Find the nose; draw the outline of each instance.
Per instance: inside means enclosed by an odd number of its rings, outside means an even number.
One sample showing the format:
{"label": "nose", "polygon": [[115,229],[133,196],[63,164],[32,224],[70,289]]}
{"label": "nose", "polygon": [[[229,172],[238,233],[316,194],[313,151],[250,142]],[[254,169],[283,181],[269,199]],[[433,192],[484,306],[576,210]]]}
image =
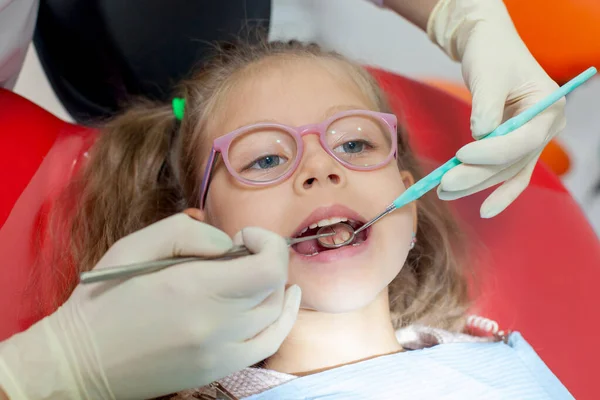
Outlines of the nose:
{"label": "nose", "polygon": [[294,184],[295,190],[300,193],[306,192],[317,187],[326,187],[331,186],[340,187],[346,184],[346,178],[344,168],[322,148],[317,135],[311,137],[305,137],[304,155],[295,177]]}

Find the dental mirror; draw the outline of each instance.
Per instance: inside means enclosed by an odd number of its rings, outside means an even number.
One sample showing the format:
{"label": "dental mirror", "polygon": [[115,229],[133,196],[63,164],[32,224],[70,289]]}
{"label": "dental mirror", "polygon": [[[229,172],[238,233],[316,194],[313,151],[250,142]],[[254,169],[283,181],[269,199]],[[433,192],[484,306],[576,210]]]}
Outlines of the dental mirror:
{"label": "dental mirror", "polygon": [[[322,227],[318,230],[317,235],[323,235],[330,233],[328,236],[322,236],[318,238],[318,243],[322,246],[329,249],[334,249],[349,245],[353,242],[358,234],[391,212],[388,207],[386,210],[356,230],[347,223],[341,222],[331,225]],[[334,242],[338,238],[342,240],[342,241],[338,243]],[[334,235],[331,235],[332,231]]]}

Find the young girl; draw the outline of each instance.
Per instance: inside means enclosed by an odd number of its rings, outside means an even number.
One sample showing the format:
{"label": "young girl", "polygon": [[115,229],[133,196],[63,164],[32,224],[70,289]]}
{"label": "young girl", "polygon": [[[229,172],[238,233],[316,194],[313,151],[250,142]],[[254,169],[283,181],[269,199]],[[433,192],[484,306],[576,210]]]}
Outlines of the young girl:
{"label": "young girl", "polygon": [[[93,267],[116,240],[182,210],[232,236],[246,226],[260,226],[287,238],[315,233],[317,228],[345,220],[356,228],[375,216],[422,174],[398,122],[373,78],[359,65],[312,45],[276,42],[257,46],[235,46],[221,53],[207,68],[182,85],[177,95],[185,100],[185,111],[176,115],[170,105],[139,104],[106,125],[95,146],[81,179],[74,184],[81,198],[72,225],[71,260],[83,270]],[[213,385],[167,397],[212,398],[216,390],[232,398],[273,399],[310,398],[570,398],[569,394],[518,334],[477,337],[466,334],[468,301],[467,274],[457,260],[454,237],[458,234],[444,207],[432,194],[393,213],[359,235],[353,245],[330,251],[312,241],[291,248],[288,285],[297,284],[302,290],[302,304],[295,326],[275,355],[254,366],[228,376]]]}

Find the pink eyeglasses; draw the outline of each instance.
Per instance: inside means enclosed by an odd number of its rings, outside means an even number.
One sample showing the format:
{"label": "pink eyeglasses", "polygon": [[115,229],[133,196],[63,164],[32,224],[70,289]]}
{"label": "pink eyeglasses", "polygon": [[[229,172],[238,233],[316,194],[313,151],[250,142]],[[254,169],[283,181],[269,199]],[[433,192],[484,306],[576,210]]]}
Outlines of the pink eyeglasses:
{"label": "pink eyeglasses", "polygon": [[200,209],[204,209],[211,174],[216,162],[217,153],[221,153],[226,167],[231,175],[239,181],[250,186],[267,186],[279,183],[292,175],[300,163],[304,149],[303,136],[310,134],[319,134],[321,146],[332,157],[347,168],[360,171],[368,171],[377,169],[389,163],[397,154],[397,117],[392,114],[362,110],[339,112],[321,123],[294,127],[273,123],[260,123],[243,127],[218,138],[214,141],[212,150],[208,160],[202,183],[200,195]]}

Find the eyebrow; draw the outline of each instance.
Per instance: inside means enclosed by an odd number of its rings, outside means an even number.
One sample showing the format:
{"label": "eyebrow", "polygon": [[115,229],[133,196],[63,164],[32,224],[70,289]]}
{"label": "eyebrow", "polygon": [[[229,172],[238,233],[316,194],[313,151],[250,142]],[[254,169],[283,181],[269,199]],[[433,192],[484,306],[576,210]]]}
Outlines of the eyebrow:
{"label": "eyebrow", "polygon": [[322,119],[326,119],[330,117],[339,112],[345,111],[356,110],[364,110],[369,108],[367,107],[355,105],[337,105],[339,106],[334,106],[329,108],[325,113],[323,117],[325,117]]}
{"label": "eyebrow", "polygon": [[[334,115],[339,112],[345,111],[356,110],[362,110],[369,109],[363,106],[353,105],[339,105],[328,108],[325,113],[322,114],[322,121]],[[266,123],[270,123],[281,124],[281,122],[273,119],[263,119],[257,120],[249,123],[245,123],[234,129],[236,130],[243,127],[252,125]]]}

